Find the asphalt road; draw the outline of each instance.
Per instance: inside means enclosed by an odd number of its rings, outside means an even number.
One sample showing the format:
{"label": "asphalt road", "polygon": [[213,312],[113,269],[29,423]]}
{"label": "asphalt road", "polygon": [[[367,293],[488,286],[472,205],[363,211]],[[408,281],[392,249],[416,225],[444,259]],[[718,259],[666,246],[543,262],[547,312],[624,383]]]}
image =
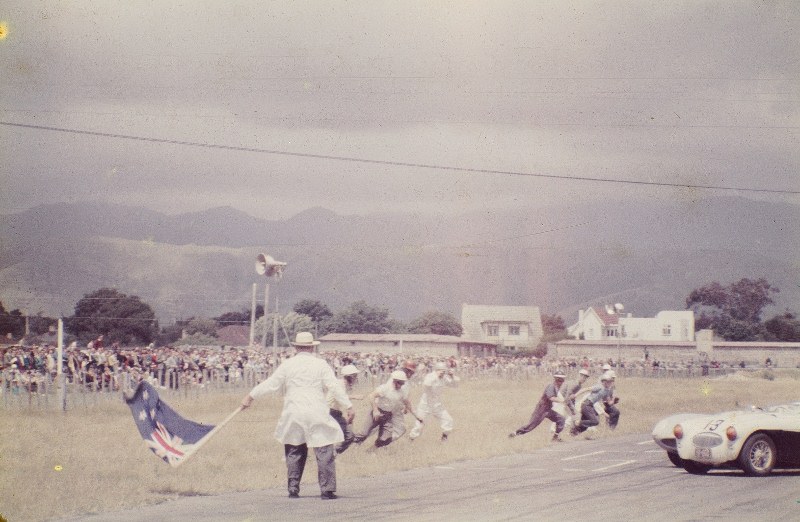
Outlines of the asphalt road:
{"label": "asphalt road", "polygon": [[86,521],[213,521],[309,520],[338,519],[351,521],[402,520],[429,521],[594,520],[659,520],[680,521],[720,519],[737,520],[800,520],[800,471],[781,471],[764,478],[748,477],[737,471],[714,471],[705,476],[695,476],[673,466],[647,434],[599,440],[571,440],[529,453],[389,474],[376,477],[340,480],[338,501],[320,501],[317,484],[305,484],[300,499],[287,499],[285,488],[203,497],[189,497],[132,510],[71,519]]}

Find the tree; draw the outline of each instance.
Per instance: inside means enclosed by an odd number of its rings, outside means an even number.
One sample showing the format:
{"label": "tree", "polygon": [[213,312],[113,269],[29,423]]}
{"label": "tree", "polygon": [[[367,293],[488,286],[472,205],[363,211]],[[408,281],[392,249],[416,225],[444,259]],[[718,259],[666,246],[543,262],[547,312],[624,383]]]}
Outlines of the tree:
{"label": "tree", "polygon": [[196,318],[191,318],[186,323],[184,327],[183,327],[187,335],[201,334],[208,337],[216,337],[217,323],[214,319]]}
{"label": "tree", "polygon": [[278,317],[277,326],[277,345],[284,347],[289,345],[290,340],[293,340],[298,332],[303,331],[312,331],[314,326],[311,317],[292,311],[283,316],[273,313],[269,314],[266,318],[260,318],[255,324],[255,334],[256,340],[260,341],[266,329],[267,341],[267,346],[271,346],[273,337],[273,326],[276,322],[274,318]]}
{"label": "tree", "polygon": [[182,338],[183,332],[183,327],[177,322],[171,325],[163,327],[154,340],[157,345],[162,346],[172,345]]}
{"label": "tree", "polygon": [[40,312],[33,316],[29,316],[29,328],[31,333],[35,335],[41,335],[49,332],[56,327],[58,323],[57,319],[45,316]]}
{"label": "tree", "polygon": [[82,342],[86,342],[103,334],[109,343],[118,342],[122,344],[149,344],[155,337],[158,331],[158,325],[153,310],[137,296],[129,296],[111,288],[102,288],[86,295],[76,303],[74,315],[65,319],[68,329]]}
{"label": "tree", "polygon": [[422,316],[412,321],[408,326],[409,333],[422,334],[433,334],[442,335],[461,336],[463,330],[459,320],[450,314],[436,311],[429,311]]}
{"label": "tree", "polygon": [[563,318],[559,315],[542,314],[541,319],[542,323],[543,335],[541,339],[533,353],[536,356],[542,358],[547,354],[547,348],[549,343],[554,343],[567,338],[567,328]]}
{"label": "tree", "polygon": [[313,324],[316,336],[320,336],[330,331],[328,322],[333,318],[333,314],[328,306],[317,300],[306,299],[298,302],[293,306],[293,312],[306,316],[310,318]]}
{"label": "tree", "polygon": [[756,280],[744,278],[727,286],[714,282],[692,291],[686,301],[686,308],[693,310],[696,316],[696,328],[711,328],[724,339],[734,341],[750,341],[762,339],[766,335],[760,320],[763,309],[774,302],[771,296],[780,290],[772,286],[763,278]]}
{"label": "tree", "polygon": [[388,309],[369,306],[365,301],[359,301],[350,305],[348,308],[337,313],[331,318],[329,325],[329,332],[346,333],[368,333],[377,334],[388,333],[392,331],[396,324],[389,317],[389,313]]}
{"label": "tree", "polygon": [[[236,312],[227,312],[217,317],[213,318],[219,328],[232,325],[249,325],[251,313],[247,309]],[[260,305],[261,315],[258,314],[258,306],[256,310],[256,318],[260,317],[263,313],[263,305]]]}
{"label": "tree", "polygon": [[776,315],[764,323],[764,327],[767,333],[767,340],[771,341],[786,342],[800,342],[800,322],[794,313],[787,310],[784,313]]}
{"label": "tree", "polygon": [[559,315],[554,315],[542,314],[541,318],[544,335],[563,334],[562,339],[566,337],[567,328],[563,318]]}
{"label": "tree", "polygon": [[10,336],[13,338],[20,338],[24,335],[25,329],[25,319],[21,311],[17,309],[10,311],[6,311],[1,301],[0,303],[0,334],[4,337]]}

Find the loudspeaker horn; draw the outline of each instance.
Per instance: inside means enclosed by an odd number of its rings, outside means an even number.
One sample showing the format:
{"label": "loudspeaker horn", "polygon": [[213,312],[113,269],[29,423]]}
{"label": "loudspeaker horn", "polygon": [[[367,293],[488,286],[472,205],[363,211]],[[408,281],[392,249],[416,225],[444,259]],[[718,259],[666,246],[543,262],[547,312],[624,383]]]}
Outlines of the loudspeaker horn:
{"label": "loudspeaker horn", "polygon": [[283,269],[288,263],[277,261],[269,255],[264,253],[259,253],[256,260],[255,267],[257,273],[268,277],[277,276],[281,278]]}

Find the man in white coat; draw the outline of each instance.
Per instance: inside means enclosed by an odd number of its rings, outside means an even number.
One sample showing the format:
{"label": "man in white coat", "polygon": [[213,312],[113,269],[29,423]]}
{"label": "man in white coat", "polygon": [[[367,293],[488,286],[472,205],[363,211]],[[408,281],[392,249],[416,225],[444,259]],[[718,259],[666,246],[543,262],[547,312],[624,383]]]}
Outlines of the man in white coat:
{"label": "man in white coat", "polygon": [[313,354],[314,347],[319,344],[310,332],[299,332],[292,344],[297,351],[296,355],[282,362],[270,377],[253,388],[241,403],[243,409],[248,408],[256,397],[285,390],[283,410],[273,435],[284,445],[287,469],[289,498],[298,498],[300,484],[306,461],[309,447],[314,448],[318,467],[318,479],[322,499],[336,499],[335,444],[344,441],[343,432],[335,419],[331,417],[325,393],[331,389],[337,402],[345,407],[349,423],[354,415],[352,404],[332,368],[324,361]]}
{"label": "man in white coat", "polygon": [[424,391],[418,404],[417,411],[422,420],[417,420],[409,435],[410,440],[414,440],[421,434],[423,427],[423,422],[430,414],[439,420],[442,432],[441,441],[446,441],[453,428],[453,418],[446,409],[442,401],[442,391],[445,386],[455,386],[458,380],[444,362],[437,362],[434,366],[434,370],[426,375],[423,381]]}

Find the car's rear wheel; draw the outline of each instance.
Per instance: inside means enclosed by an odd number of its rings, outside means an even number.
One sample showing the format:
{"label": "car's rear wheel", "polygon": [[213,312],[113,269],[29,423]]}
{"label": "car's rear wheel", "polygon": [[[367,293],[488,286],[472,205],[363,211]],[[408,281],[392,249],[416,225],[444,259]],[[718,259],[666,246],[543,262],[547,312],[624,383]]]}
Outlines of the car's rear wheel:
{"label": "car's rear wheel", "polygon": [[762,476],[767,475],[771,472],[775,465],[777,460],[777,450],[775,444],[769,435],[761,433],[757,433],[748,438],[743,446],[738,459],[740,465],[746,474],[756,476]]}
{"label": "car's rear wheel", "polygon": [[694,461],[682,459],[682,466],[688,473],[697,475],[701,475],[705,474],[710,470],[712,466]]}
{"label": "car's rear wheel", "polygon": [[682,467],[683,465],[683,461],[677,453],[667,451],[667,455],[670,461],[674,466],[678,467]]}

